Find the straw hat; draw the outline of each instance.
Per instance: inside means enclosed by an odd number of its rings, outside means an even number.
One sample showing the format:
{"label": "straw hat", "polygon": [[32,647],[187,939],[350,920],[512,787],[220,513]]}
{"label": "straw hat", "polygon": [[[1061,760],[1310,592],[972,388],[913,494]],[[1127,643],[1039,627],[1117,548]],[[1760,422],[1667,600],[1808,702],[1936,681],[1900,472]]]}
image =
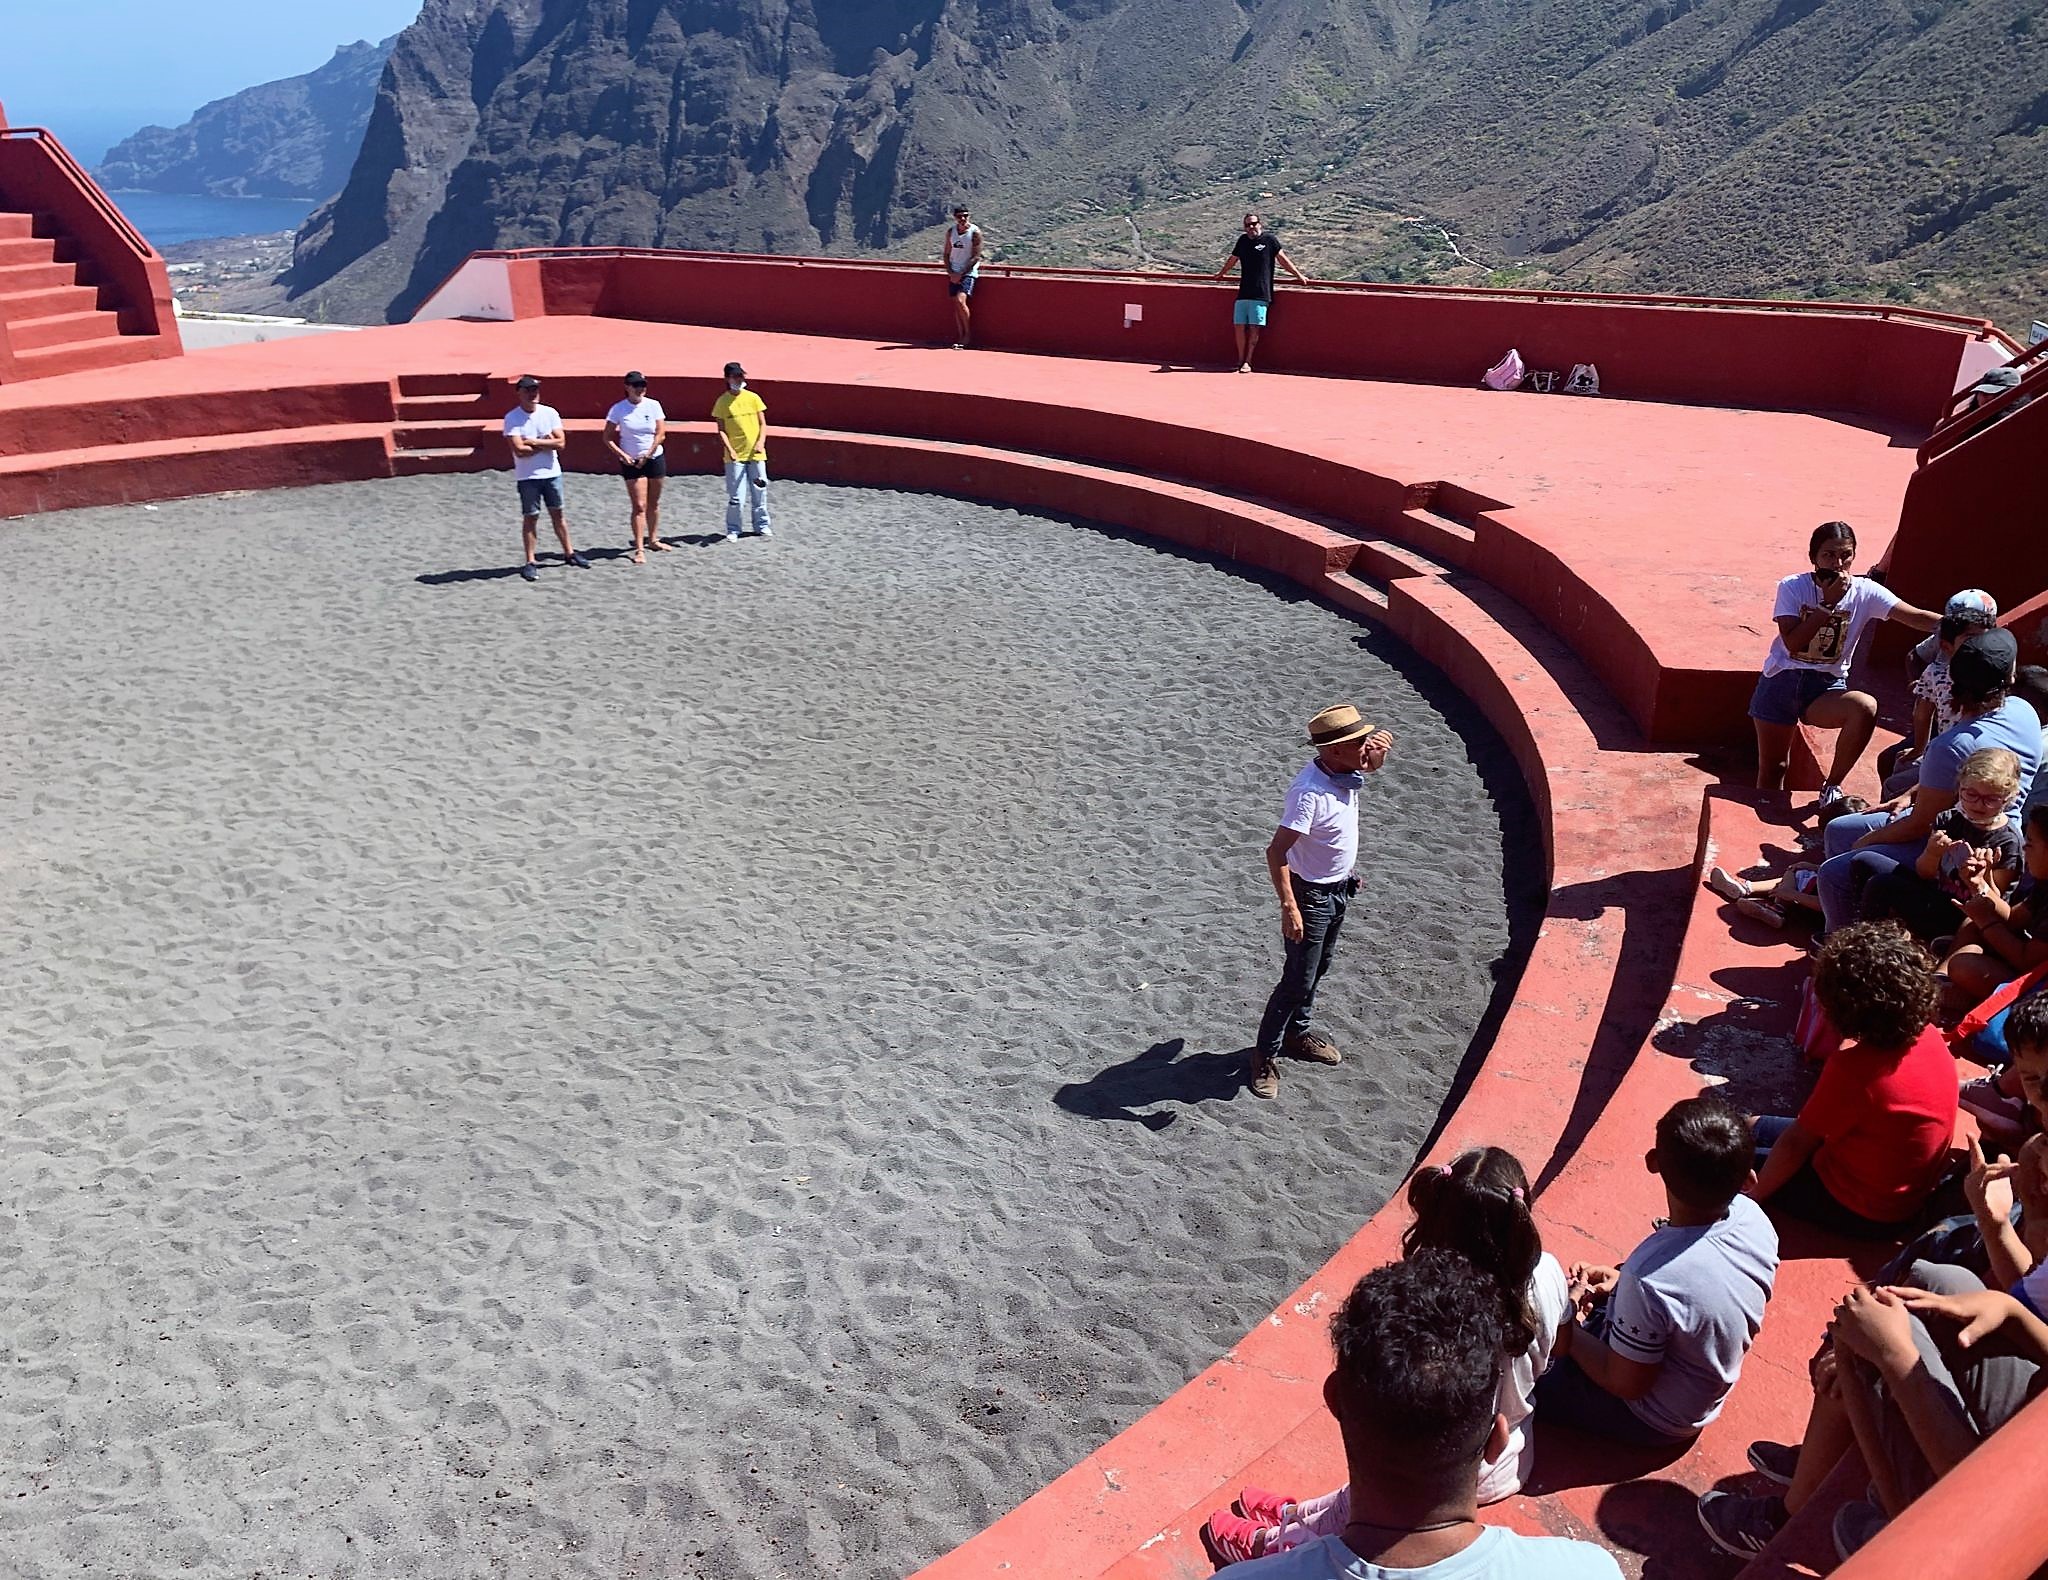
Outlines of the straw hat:
{"label": "straw hat", "polygon": [[1311,744],[1321,747],[1339,744],[1362,738],[1373,733],[1376,727],[1365,721],[1356,706],[1346,703],[1323,710],[1308,722],[1308,738]]}

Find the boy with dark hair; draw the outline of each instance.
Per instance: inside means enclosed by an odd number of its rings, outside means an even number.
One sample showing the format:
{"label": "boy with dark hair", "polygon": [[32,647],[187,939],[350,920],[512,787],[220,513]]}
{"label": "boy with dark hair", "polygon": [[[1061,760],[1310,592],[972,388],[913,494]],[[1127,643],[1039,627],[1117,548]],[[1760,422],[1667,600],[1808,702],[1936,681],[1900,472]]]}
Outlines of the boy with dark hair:
{"label": "boy with dark hair", "polygon": [[1744,1115],[1716,1095],[1705,1094],[1676,1103],[1661,1119],[1645,1165],[1664,1185],[1668,1218],[1633,1251],[1620,1269],[1580,1265],[1571,1271],[1579,1318],[1568,1322],[1560,1335],[1559,1357],[1536,1389],[1536,1418],[1638,1446],[1669,1447],[1687,1443],[1718,1414],[1762,1321],[1778,1263],[1778,1237],[1767,1216],[1743,1191],[1753,1180],[1754,1136]]}
{"label": "boy with dark hair", "polygon": [[1955,1061],[1941,1032],[1932,1024],[1942,992],[1927,954],[1899,926],[1865,921],[1832,933],[1822,947],[1813,980],[1815,998],[1845,1042],[1826,1062],[1815,1088],[1796,1118],[1767,1117],[1756,1120],[1758,1146],[1767,1149],[1753,1191],[1758,1201],[1836,1232],[1866,1239],[1896,1238],[1918,1215],[1942,1173],[1956,1122],[1959,1092]]}
{"label": "boy with dark hair", "polygon": [[1351,1480],[1351,1518],[1342,1533],[1232,1568],[1247,1580],[1361,1580],[1397,1571],[1406,1580],[1620,1580],[1612,1555],[1591,1544],[1556,1538],[1533,1538],[1478,1522],[1476,1492],[1480,1462],[1503,1447],[1508,1432],[1495,1408],[1505,1335],[1498,1284],[1453,1252],[1431,1248],[1366,1274],[1341,1306],[1332,1323],[1336,1361],[1322,1391],[1339,1425]]}

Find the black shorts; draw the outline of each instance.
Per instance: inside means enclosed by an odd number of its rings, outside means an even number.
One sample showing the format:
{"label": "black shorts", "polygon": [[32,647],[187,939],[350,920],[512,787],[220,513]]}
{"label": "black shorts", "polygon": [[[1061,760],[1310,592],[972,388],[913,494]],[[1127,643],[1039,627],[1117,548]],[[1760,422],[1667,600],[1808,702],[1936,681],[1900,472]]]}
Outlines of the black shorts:
{"label": "black shorts", "polygon": [[639,478],[664,478],[668,475],[665,454],[655,456],[638,466],[620,464],[620,475],[627,480]]}

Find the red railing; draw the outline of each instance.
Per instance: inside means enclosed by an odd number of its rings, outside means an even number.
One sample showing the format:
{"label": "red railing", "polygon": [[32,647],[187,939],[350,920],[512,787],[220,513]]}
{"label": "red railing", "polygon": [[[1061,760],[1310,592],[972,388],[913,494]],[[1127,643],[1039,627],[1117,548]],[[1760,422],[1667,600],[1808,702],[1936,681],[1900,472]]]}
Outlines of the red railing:
{"label": "red railing", "polygon": [[53,133],[40,126],[0,127],[0,203],[18,210],[48,215],[80,248],[81,256],[101,287],[116,296],[123,334],[154,336],[165,354],[177,354],[179,342],[167,271],[163,260]]}
{"label": "red railing", "polygon": [[[1294,289],[1562,304],[1625,305],[1688,309],[1707,308],[1858,317],[1913,323],[1964,332],[2018,349],[2015,343],[1989,320],[1893,304],[1679,296],[1645,293],[1597,293],[1510,287],[1487,287],[1364,281],[1315,280]],[[645,247],[554,247],[479,250],[465,258],[509,260],[642,258],[764,263],[803,268],[856,268],[930,273],[938,263],[904,259],[731,253]],[[1155,271],[1109,268],[1081,268],[983,262],[980,272],[991,276],[1052,279],[1127,280],[1156,284],[1201,285],[1214,277],[1197,271]],[[423,300],[430,301],[464,266],[458,263]]]}
{"label": "red railing", "polygon": [[157,259],[159,255],[55,136],[46,128],[29,126],[25,127],[0,127],[0,140],[29,139],[41,142],[51,158],[79,189],[87,195],[100,215],[138,257],[148,260]]}

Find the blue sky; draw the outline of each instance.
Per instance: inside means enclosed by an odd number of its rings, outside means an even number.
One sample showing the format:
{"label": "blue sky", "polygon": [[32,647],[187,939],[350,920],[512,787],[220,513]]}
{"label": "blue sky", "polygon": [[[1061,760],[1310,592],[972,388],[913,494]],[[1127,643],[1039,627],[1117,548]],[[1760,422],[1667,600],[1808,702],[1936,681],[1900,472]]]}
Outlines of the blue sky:
{"label": "blue sky", "polygon": [[169,8],[157,0],[97,0],[89,9],[58,4],[7,6],[6,49],[0,53],[0,99],[10,123],[47,125],[82,157],[96,161],[108,143],[148,123],[178,124],[202,104],[255,84],[312,70],[344,43],[389,36],[415,18],[421,0],[352,0],[342,7],[276,5],[275,0],[203,0]]}

